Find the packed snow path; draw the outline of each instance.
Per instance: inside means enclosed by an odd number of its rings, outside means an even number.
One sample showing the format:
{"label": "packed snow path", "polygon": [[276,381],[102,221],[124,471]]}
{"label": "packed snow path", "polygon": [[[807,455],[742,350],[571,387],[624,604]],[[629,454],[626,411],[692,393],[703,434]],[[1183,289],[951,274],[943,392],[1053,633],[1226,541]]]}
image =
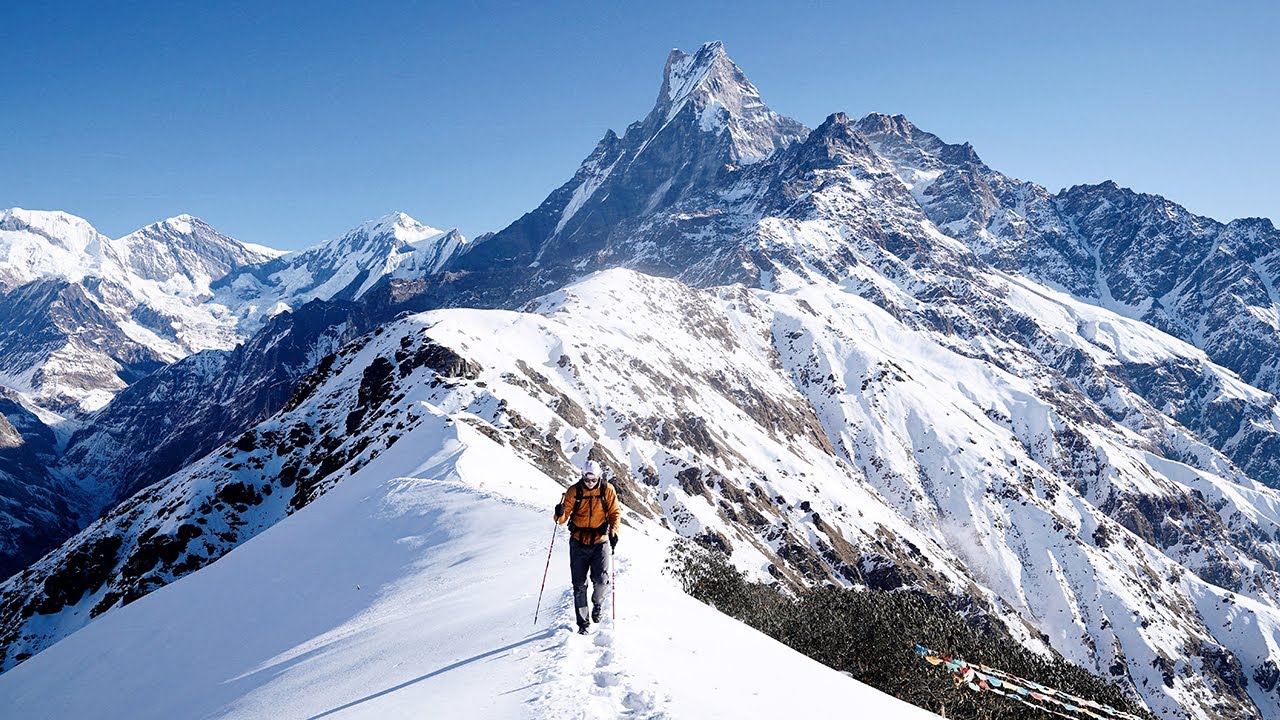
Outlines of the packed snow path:
{"label": "packed snow path", "polygon": [[[615,641],[619,628],[607,605],[602,623],[593,625],[588,635],[579,635],[576,630],[571,589],[565,589],[560,595],[554,614],[558,625],[543,650],[545,657],[535,671],[534,695],[530,701],[535,716],[549,718],[666,718],[670,716],[661,708],[666,704],[659,688],[638,687],[627,669],[631,665],[623,655],[629,643]],[[618,574],[625,573],[630,563],[619,557]],[[565,532],[559,531],[558,544],[565,542]],[[567,565],[563,556],[556,558]]]}
{"label": "packed snow path", "polygon": [[[418,428],[387,453],[309,506],[209,566],[124,608],[116,609],[0,678],[0,718],[292,718],[739,718],[863,708],[879,717],[932,717],[795,653],[683,594],[661,570],[670,536],[657,529],[626,528],[619,549],[618,617],[607,617],[585,637],[573,632],[564,529],[560,528],[538,627],[532,621],[552,527],[548,507],[562,490],[558,485],[466,426]],[[426,463],[409,448],[442,448]]]}

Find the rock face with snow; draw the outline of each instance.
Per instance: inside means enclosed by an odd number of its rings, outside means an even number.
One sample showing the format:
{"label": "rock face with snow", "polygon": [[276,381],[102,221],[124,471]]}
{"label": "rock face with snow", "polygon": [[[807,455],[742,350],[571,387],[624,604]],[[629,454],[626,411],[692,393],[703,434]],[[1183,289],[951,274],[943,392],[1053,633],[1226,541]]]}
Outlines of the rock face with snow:
{"label": "rock face with snow", "polygon": [[393,213],[382,218],[367,222],[337,238],[300,252],[283,256],[267,263],[226,275],[214,287],[218,301],[237,309],[242,329],[255,329],[270,316],[282,310],[300,306],[312,300],[358,300],[380,281],[428,276],[440,271],[452,257],[467,246],[467,241],[457,230],[443,231],[422,224],[403,213]]}
{"label": "rock face with snow", "polygon": [[71,507],[75,495],[47,469],[57,458],[58,442],[52,430],[26,405],[18,393],[0,388],[0,575],[7,577],[22,569],[73,534],[78,530]]}
{"label": "rock face with snow", "polygon": [[106,404],[113,393],[164,365],[163,356],[128,335],[94,298],[91,290],[83,285],[58,279],[32,281],[0,296],[0,354],[5,370],[0,373],[0,384],[21,391],[27,391],[34,400],[51,409],[66,411],[91,411]]}
{"label": "rock face with snow", "polygon": [[[508,305],[513,294],[528,298],[559,286],[578,273],[624,264],[669,274],[694,260],[698,248],[666,246],[642,225],[649,216],[662,214],[724,182],[726,177],[802,140],[807,131],[800,123],[775,113],[764,104],[759,93],[718,43],[707,43],[691,56],[674,49],[667,60],[657,101],[648,116],[628,127],[622,138],[609,131],[571,180],[552,193],[540,206],[500,232],[471,247],[450,264],[449,280],[436,296],[451,304]],[[512,270],[520,271],[513,289]]]}
{"label": "rock face with snow", "polygon": [[1280,374],[1277,370],[1280,354],[1280,325],[1274,313],[1280,302],[1275,289],[1280,276],[1280,232],[1266,219],[1244,219],[1225,224],[1192,214],[1166,199],[1119,188],[1113,183],[1068,189],[1055,198],[1061,213],[1096,252],[1101,270],[1093,294],[1101,303],[1126,308],[1128,313],[1205,349],[1218,362],[1238,372],[1247,381],[1274,394],[1280,391]]}
{"label": "rock face with snow", "polygon": [[170,283],[170,293],[179,297],[206,292],[210,284],[237,268],[262,262],[280,253],[265,248],[249,246],[227,237],[197,218],[184,214],[146,227],[111,243],[119,262],[134,277],[163,284]]}
{"label": "rock face with snow", "polygon": [[1110,182],[1072,187],[1054,195],[1035,183],[1011,179],[985,165],[969,145],[950,145],[910,124],[904,117],[873,114],[859,122],[858,130],[912,190],[925,214],[943,231],[965,242],[985,260],[1002,269],[1022,273],[1129,316],[1136,317],[1207,351],[1213,359],[1274,396],[1280,389],[1276,358],[1280,356],[1280,323],[1274,318],[1280,299],[1274,291],[1280,270],[1280,234],[1269,220],[1254,218],[1223,223],[1196,215],[1160,196],[1137,193]]}
{"label": "rock face with snow", "polygon": [[98,409],[118,390],[164,364],[201,349],[232,347],[239,338],[227,308],[208,304],[210,283],[236,267],[265,261],[275,253],[243,245],[190,216],[178,216],[115,240],[102,236],[85,221],[65,213],[9,209],[0,214],[0,302],[4,305],[5,331],[0,356],[4,370],[0,383],[24,393],[42,405],[60,412],[83,412]]}
{"label": "rock face with snow", "polygon": [[83,428],[71,436],[53,471],[75,481],[87,503],[81,515],[92,518],[150,484],[173,473],[282,409],[298,381],[324,357],[373,327],[362,305],[348,302],[314,300],[296,310],[276,315],[255,335],[231,351],[207,350],[167,366],[122,390],[105,409],[89,417]]}
{"label": "rock face with snow", "polygon": [[[789,582],[921,589],[998,620],[1031,647],[1055,652],[1127,686],[1158,713],[1201,717],[1280,718],[1280,491],[1280,409],[1275,398],[1277,233],[1266,220],[1216,224],[1162,200],[1105,184],[1053,193],[987,168],[971,146],[948,144],[898,116],[833,114],[812,132],[772,112],[716,42],[691,55],[672,53],[655,108],[620,137],[609,132],[571,180],[510,227],[469,246],[394,215],[313,250],[233,272],[212,288],[251,323],[318,293],[358,301],[370,327],[407,308],[432,310],[386,324],[317,362],[277,413],[240,433],[272,407],[256,391],[219,398],[262,409],[231,417],[196,402],[198,422],[226,421],[223,436],[156,419],[149,428],[175,427],[154,453],[108,450],[135,423],[147,424],[171,393],[195,399],[216,381],[246,391],[271,374],[235,369],[226,355],[197,356],[128,395],[71,444],[74,463],[117,473],[183,467],[135,495],[1,588],[0,642],[5,668],[105,612],[214,561],[380,458],[427,423],[467,426],[562,483],[589,457],[610,467],[635,523],[653,523],[730,553],[739,566]],[[310,350],[355,336],[351,333],[311,333]],[[274,345],[270,332],[241,364]]]}
{"label": "rock face with snow", "polygon": [[[1275,711],[1275,699],[1248,682],[1280,635],[1274,534],[1280,529],[1280,494],[1247,479],[1218,453],[1166,419],[1163,445],[1182,448],[1183,460],[1112,417],[1119,406],[1155,421],[1160,415],[1132,392],[1117,391],[1100,405],[1082,394],[1046,391],[1064,378],[1026,349],[1017,375],[986,361],[953,335],[900,320],[841,284],[824,281],[780,293],[731,288],[705,292],[626,271],[611,271],[537,300],[526,313],[445,309],[398,321],[328,358],[299,385],[283,412],[127,502],[2,588],[7,665],[103,612],[202,567],[380,458],[426,422],[468,424],[554,479],[568,480],[588,456],[609,467],[631,512],[729,552],[743,566],[790,581],[924,588],[998,617],[1031,646],[1054,649],[1135,689],[1152,707],[1237,716]],[[1118,367],[1121,354],[1197,361],[1224,380],[1223,392],[1252,393],[1194,349],[1137,323],[1023,281],[1006,280],[1006,305],[1044,333],[1063,336],[1101,368]],[[1095,344],[1071,317],[1112,328],[1112,351]],[[1178,506],[1178,515],[1148,518],[1144,511]],[[1240,607],[1252,620],[1243,624],[1223,606]],[[1240,571],[1235,579],[1217,575],[1218,566]]]}

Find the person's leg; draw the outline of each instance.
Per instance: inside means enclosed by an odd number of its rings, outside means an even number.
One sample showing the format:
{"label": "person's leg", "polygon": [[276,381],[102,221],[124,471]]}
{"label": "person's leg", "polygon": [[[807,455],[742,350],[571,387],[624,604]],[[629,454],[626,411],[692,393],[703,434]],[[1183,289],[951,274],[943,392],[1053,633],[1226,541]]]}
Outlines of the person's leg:
{"label": "person's leg", "polygon": [[574,597],[574,603],[578,625],[581,627],[588,623],[587,590],[586,585],[588,572],[591,562],[591,548],[574,540],[570,540],[569,554],[571,575]]}
{"label": "person's leg", "polygon": [[611,560],[611,545],[606,541],[597,544],[591,560],[591,576],[593,587],[592,600],[593,606],[592,619],[599,623],[602,613],[603,601],[607,591],[612,569]]}

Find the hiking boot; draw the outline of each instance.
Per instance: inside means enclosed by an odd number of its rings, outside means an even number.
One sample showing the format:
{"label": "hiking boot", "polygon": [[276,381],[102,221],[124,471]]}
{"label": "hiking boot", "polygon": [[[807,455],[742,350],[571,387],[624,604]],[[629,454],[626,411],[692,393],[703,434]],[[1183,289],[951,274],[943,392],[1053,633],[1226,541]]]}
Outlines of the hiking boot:
{"label": "hiking boot", "polygon": [[602,613],[602,607],[599,605],[594,605],[591,612],[591,616],[592,622],[598,623],[601,621]]}
{"label": "hiking boot", "polygon": [[578,634],[582,634],[584,635],[588,633],[589,624],[581,623],[578,626]]}

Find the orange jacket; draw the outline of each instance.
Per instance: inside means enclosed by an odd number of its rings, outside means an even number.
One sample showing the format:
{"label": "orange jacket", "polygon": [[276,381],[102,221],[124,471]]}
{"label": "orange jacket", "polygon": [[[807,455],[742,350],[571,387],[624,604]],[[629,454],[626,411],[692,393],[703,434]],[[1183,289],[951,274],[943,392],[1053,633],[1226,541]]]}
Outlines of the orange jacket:
{"label": "orange jacket", "polygon": [[616,491],[612,484],[601,480],[595,489],[588,489],[580,482],[567,488],[563,498],[563,512],[555,517],[555,522],[560,525],[569,522],[571,538],[585,544],[593,544],[605,541],[609,535],[617,535],[620,517]]}

